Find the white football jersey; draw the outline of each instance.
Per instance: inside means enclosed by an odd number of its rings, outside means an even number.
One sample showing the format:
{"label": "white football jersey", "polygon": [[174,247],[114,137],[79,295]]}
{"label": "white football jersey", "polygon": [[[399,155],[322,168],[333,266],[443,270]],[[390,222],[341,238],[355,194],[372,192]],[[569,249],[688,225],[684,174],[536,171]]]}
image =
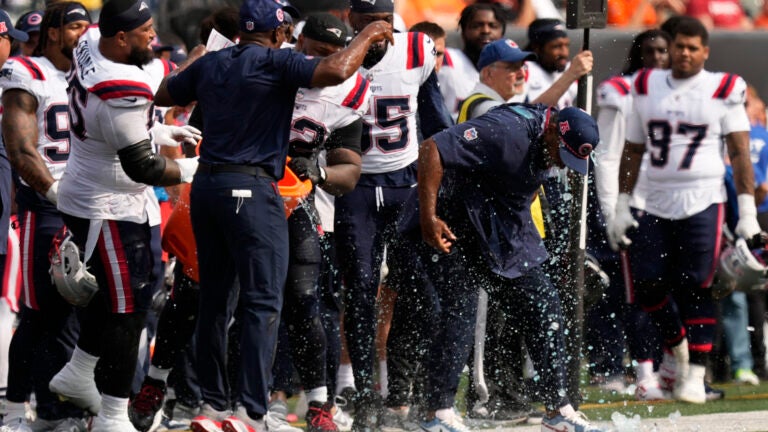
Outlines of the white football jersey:
{"label": "white football jersey", "polygon": [[337,129],[347,126],[362,117],[369,106],[370,93],[369,88],[370,84],[359,72],[339,85],[330,87],[309,89],[301,88],[297,91],[290,134],[290,140],[291,146],[305,147],[309,151],[320,149],[331,133]]}
{"label": "white football jersey", "polygon": [[72,148],[67,168],[60,183],[58,208],[63,212],[86,219],[122,220],[138,223],[147,222],[147,185],[132,181],[123,170],[117,152],[121,149],[149,138],[148,129],[152,123],[151,107],[154,95],[150,85],[153,77],[141,68],[131,65],[113,62],[105,58],[98,49],[100,34],[97,27],[92,27],[83,35],[74,51],[73,69],[69,75],[70,113]]}
{"label": "white football jersey", "polygon": [[66,166],[70,151],[70,137],[66,72],[60,71],[46,57],[11,57],[5,64],[0,72],[0,86],[3,90],[20,89],[26,91],[37,99],[37,108],[36,115],[38,123],[38,132],[37,150],[54,179],[60,179]]}
{"label": "white football jersey", "polygon": [[663,218],[682,219],[702,211],[714,203],[720,203],[726,200],[724,184],[724,137],[732,132],[749,131],[750,126],[744,105],[747,85],[742,78],[733,74],[704,71],[690,78],[682,80],[673,79],[669,70],[645,69],[637,74],[632,89],[634,108],[627,125],[627,142],[645,143],[649,160],[646,164],[646,181],[637,184],[633,192],[633,206]]}
{"label": "white football jersey", "polygon": [[[526,88],[526,94],[529,101],[533,101],[553,85],[561,76],[564,72],[555,72],[551,73],[546,71],[535,61],[528,61],[526,64],[528,68],[528,74]],[[575,81],[560,98],[557,105],[560,110],[566,107],[573,106],[577,96],[578,87]],[[570,66],[570,62],[565,68]]]}
{"label": "white football jersey", "polygon": [[479,82],[479,73],[475,66],[462,50],[455,48],[446,48],[443,65],[438,73],[438,78],[440,85],[440,89],[446,105],[454,121],[457,119],[459,107],[462,101],[472,94],[475,84]]}
{"label": "white football jersey", "polygon": [[422,33],[395,33],[395,45],[390,45],[382,60],[368,70],[361,67],[360,71],[370,82],[370,95],[369,108],[363,118],[363,135],[361,139],[362,161],[362,174],[375,174],[392,172],[406,167],[417,159],[419,145],[416,126],[417,98],[420,86],[425,82],[433,71],[435,66],[434,43],[428,36]]}

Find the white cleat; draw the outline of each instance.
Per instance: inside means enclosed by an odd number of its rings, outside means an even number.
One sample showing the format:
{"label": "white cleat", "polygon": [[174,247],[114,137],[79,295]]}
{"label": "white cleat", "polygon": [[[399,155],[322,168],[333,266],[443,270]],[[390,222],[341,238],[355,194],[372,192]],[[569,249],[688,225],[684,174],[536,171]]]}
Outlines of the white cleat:
{"label": "white cleat", "polygon": [[49,385],[49,389],[52,393],[57,394],[62,401],[68,401],[75,405],[88,411],[94,415],[99,413],[101,406],[101,396],[92,377],[89,379],[83,379],[73,373],[68,364],[51,379]]}
{"label": "white cleat", "polygon": [[704,404],[707,399],[704,381],[706,370],[705,366],[693,364],[691,364],[686,377],[679,379],[674,391],[674,395],[675,399],[689,403],[700,404]]}

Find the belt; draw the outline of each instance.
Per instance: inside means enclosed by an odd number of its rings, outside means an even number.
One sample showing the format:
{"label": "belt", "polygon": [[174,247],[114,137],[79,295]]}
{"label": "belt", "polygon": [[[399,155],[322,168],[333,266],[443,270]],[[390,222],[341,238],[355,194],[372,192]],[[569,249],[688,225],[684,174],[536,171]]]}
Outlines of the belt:
{"label": "belt", "polygon": [[263,168],[259,166],[236,164],[209,164],[200,162],[198,165],[197,172],[205,174],[230,173],[237,173],[260,177],[268,178],[275,181],[274,177]]}

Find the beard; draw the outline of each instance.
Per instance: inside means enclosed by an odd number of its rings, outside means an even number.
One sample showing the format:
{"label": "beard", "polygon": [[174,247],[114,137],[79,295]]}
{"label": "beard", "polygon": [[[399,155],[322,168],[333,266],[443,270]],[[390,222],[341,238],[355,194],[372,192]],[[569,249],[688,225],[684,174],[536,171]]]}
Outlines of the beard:
{"label": "beard", "polygon": [[154,58],[154,52],[150,49],[145,47],[143,48],[138,48],[132,47],[132,48],[129,54],[128,61],[129,64],[141,67],[150,63]]}
{"label": "beard", "polygon": [[388,41],[385,41],[379,44],[372,44],[366,54],[363,61],[362,66],[367,69],[369,69],[378,63],[383,58],[387,51],[388,45]]}

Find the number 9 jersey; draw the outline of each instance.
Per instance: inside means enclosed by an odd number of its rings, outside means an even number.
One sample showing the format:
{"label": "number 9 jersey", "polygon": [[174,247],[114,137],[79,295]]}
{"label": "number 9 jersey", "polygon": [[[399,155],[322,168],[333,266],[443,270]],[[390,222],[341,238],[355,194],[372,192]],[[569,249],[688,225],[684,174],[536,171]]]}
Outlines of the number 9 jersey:
{"label": "number 9 jersey", "polygon": [[416,126],[417,98],[420,87],[429,77],[435,68],[434,42],[424,33],[394,33],[395,44],[389,46],[383,58],[370,69],[361,68],[360,73],[370,81],[371,96],[368,110],[363,118],[363,131],[361,142],[363,174],[376,174],[392,172],[407,167],[417,159],[419,145]]}
{"label": "number 9 jersey", "polygon": [[645,69],[637,73],[632,90],[634,111],[627,121],[627,141],[634,143],[645,143],[648,155],[644,182],[638,182],[633,193],[632,206],[663,218],[682,219],[704,210],[712,204],[726,202],[724,182],[724,137],[731,133],[751,130],[745,107],[746,83],[740,76],[727,73],[716,73],[703,70],[691,78],[679,80],[672,77],[671,70]]}
{"label": "number 9 jersey", "polygon": [[11,57],[3,66],[0,72],[0,87],[5,91],[16,89],[23,90],[34,96],[37,102],[38,139],[37,144],[37,150],[54,179],[59,180],[66,166],[70,148],[70,138],[66,73],[59,70],[45,57]]}

